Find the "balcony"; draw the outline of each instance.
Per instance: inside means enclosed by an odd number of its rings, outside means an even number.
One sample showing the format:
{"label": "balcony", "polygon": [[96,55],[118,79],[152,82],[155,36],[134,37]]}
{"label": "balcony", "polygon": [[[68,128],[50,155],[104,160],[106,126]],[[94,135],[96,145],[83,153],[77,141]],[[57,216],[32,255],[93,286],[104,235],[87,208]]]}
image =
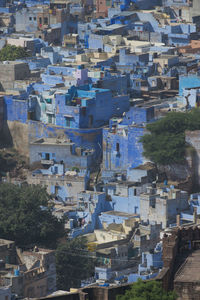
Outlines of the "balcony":
{"label": "balcony", "polygon": [[41,164],[49,165],[53,165],[54,163],[54,161],[52,160],[48,160],[42,159],[41,162]]}

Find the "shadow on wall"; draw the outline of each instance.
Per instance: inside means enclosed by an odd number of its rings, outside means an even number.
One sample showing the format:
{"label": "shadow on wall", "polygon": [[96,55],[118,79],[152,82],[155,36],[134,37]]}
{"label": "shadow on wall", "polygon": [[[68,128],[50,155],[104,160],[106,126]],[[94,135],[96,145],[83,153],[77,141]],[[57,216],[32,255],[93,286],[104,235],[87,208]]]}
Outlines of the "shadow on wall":
{"label": "shadow on wall", "polygon": [[[200,183],[200,167],[199,156],[196,150],[196,149],[191,146],[190,145],[187,155],[187,160],[189,164],[191,169],[192,181],[193,184],[192,189],[193,192],[199,191]],[[188,161],[188,157],[189,155],[189,159]]]}
{"label": "shadow on wall", "polygon": [[1,82],[0,83],[0,92],[4,92],[4,89]]}
{"label": "shadow on wall", "polygon": [[21,123],[17,121],[11,122],[13,121],[5,121],[4,119],[3,125],[0,143],[0,147],[2,148],[13,147],[19,152],[23,155],[28,158],[29,157],[29,153],[28,134],[28,125],[26,124]]}
{"label": "shadow on wall", "polygon": [[[14,147],[13,146],[13,140],[8,126],[7,119],[7,107],[4,102],[3,97],[1,97],[0,102],[1,107],[0,124],[0,148]],[[2,87],[1,83],[0,82],[0,91]]]}
{"label": "shadow on wall", "polygon": [[10,132],[10,130],[6,121],[4,120],[3,119],[2,126],[2,127],[0,131],[0,148],[6,148],[15,146],[13,144],[13,140],[12,136]]}

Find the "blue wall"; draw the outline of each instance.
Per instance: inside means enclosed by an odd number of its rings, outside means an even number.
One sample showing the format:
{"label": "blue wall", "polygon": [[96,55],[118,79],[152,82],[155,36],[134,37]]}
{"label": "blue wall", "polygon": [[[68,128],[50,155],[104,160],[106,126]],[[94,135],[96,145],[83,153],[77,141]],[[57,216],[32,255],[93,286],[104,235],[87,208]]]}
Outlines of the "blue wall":
{"label": "blue wall", "polygon": [[96,154],[96,156],[98,159],[102,152],[102,130],[101,128],[95,129],[69,129],[71,128],[66,129],[59,126],[52,125],[34,121],[29,121],[29,140],[32,141],[39,138],[45,138],[49,137],[51,138],[55,138],[60,135],[64,135],[67,138],[71,139],[71,141],[75,143],[76,146],[81,146],[87,149],[94,149]]}
{"label": "blue wall", "polygon": [[183,89],[186,88],[200,87],[200,76],[194,75],[189,75],[187,76],[180,76],[179,79],[179,95],[182,96],[183,96]]}
{"label": "blue wall", "polygon": [[11,96],[4,96],[4,120],[13,121],[19,121],[23,123],[26,123],[28,114],[28,100],[24,99],[22,99],[9,95]]}
{"label": "blue wall", "polygon": [[134,122],[136,124],[140,124],[149,122],[153,120],[154,118],[154,107],[146,107],[148,108],[142,107],[131,107],[129,111],[127,112],[126,112],[125,116],[122,121],[121,124],[126,125],[130,125]]}
{"label": "blue wall", "polygon": [[[90,88],[86,87],[78,89],[74,87],[68,90],[68,93],[64,95],[56,94],[56,124],[63,127],[78,128],[97,128],[106,124],[112,116],[121,116],[124,111],[128,111],[129,107],[129,96],[119,96],[113,97],[111,91],[107,89]],[[68,119],[68,123],[66,122],[66,118]]]}
{"label": "blue wall", "polygon": [[140,197],[138,196],[131,196],[125,197],[113,195],[111,196],[113,209],[115,211],[119,211],[127,213],[134,214],[134,213],[139,214],[140,210]]}
{"label": "blue wall", "polygon": [[5,7],[6,5],[6,0],[0,0],[0,7]]}
{"label": "blue wall", "polygon": [[[142,142],[141,144],[140,139],[144,134],[144,127],[140,126],[128,126],[124,128],[124,135],[119,132],[119,134],[117,129],[113,134],[109,129],[103,129],[103,141],[104,145],[103,160],[103,168],[110,170],[126,170],[131,167],[133,168],[138,166],[144,162],[144,159],[142,155],[143,151]],[[117,151],[117,147],[119,147],[119,151]],[[127,136],[126,134],[127,131]]]}
{"label": "blue wall", "polygon": [[[109,225],[113,223],[119,224],[123,224],[123,222],[129,218],[129,216],[117,215],[112,214],[112,211],[109,215],[109,213],[103,213],[102,211],[100,218],[99,216],[101,223],[105,222],[108,226]],[[124,212],[124,210],[114,210],[117,211]],[[126,211],[126,213],[129,213],[129,211]]]}
{"label": "blue wall", "polygon": [[146,65],[149,61],[149,54],[140,54],[128,53],[126,49],[124,48],[120,50],[119,59],[119,64],[126,65],[134,65],[139,64],[143,65],[145,63]]}
{"label": "blue wall", "polygon": [[[77,214],[77,218],[84,218],[86,222],[87,225],[80,228],[76,228],[72,231],[71,236],[74,238],[80,235],[86,234],[92,232],[96,229],[102,228],[101,222],[99,217],[101,212],[107,211],[111,209],[110,204],[106,199],[106,194],[102,193],[103,194],[97,194],[93,196],[93,201],[96,201],[96,204],[93,204],[94,206],[93,212],[91,212],[89,204],[87,209],[83,212],[78,211]],[[85,194],[86,198],[84,201],[87,202],[88,194]],[[83,193],[82,196],[84,197]]]}

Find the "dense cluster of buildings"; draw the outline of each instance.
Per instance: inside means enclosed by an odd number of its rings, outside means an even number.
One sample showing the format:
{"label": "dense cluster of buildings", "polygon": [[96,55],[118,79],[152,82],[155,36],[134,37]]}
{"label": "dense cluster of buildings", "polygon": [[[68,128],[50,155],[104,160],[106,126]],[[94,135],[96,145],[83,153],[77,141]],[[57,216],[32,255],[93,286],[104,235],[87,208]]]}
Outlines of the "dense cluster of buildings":
{"label": "dense cluster of buildings", "polygon": [[[195,157],[188,157],[188,163],[191,173],[177,167],[175,180],[171,182],[158,176],[157,168],[143,156],[142,136],[147,133],[146,125],[163,117],[170,111],[182,112],[200,106],[200,0],[85,0],[81,1],[59,0],[26,0],[14,1],[0,0],[0,50],[7,45],[21,46],[30,56],[12,61],[0,61],[0,131],[3,143],[13,146],[25,156],[31,168],[26,174],[26,182],[45,186],[54,199],[54,214],[59,218],[66,217],[65,227],[70,239],[83,235],[87,238],[89,252],[96,257],[95,276],[85,281],[82,285],[103,286],[115,286],[134,282],[139,278],[145,279],[156,278],[166,268],[163,248],[166,244],[165,235],[184,224],[197,224],[200,211],[200,194],[190,194],[188,182],[200,183],[200,131],[186,132],[186,142],[195,149]],[[54,251],[35,248],[32,252],[20,252],[11,241],[0,240],[0,299],[10,300],[12,295],[20,297],[42,297],[56,291]],[[181,277],[176,274],[175,285],[179,294]],[[6,180],[14,180],[7,175]]]}

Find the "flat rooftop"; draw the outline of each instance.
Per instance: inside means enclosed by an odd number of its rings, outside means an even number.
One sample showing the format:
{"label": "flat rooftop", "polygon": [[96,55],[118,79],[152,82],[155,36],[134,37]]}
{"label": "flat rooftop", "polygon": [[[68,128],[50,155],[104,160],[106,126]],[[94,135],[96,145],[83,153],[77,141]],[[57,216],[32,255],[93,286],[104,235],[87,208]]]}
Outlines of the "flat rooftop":
{"label": "flat rooftop", "polygon": [[14,243],[14,241],[4,239],[0,239],[0,246],[3,245],[9,245]]}
{"label": "flat rooftop", "polygon": [[152,164],[154,163],[151,163],[147,162],[147,163],[140,165],[134,168],[131,169],[138,170],[138,169],[141,170],[151,170],[155,168],[156,167]]}
{"label": "flat rooftop", "polygon": [[4,62],[0,62],[0,65],[16,65],[25,64],[25,62],[19,61],[2,61]]}
{"label": "flat rooftop", "polygon": [[176,55],[164,54],[162,54],[156,58],[153,59],[167,59],[174,58],[178,58],[178,56]]}
{"label": "flat rooftop", "polygon": [[68,145],[72,145],[75,143],[72,143],[68,140],[64,139],[48,138],[40,138],[42,139],[34,140],[36,141],[29,143],[32,145],[64,145],[62,146]]}
{"label": "flat rooftop", "polygon": [[113,24],[105,27],[99,28],[97,28],[99,32],[100,31],[105,31],[106,30],[107,31],[114,30],[122,28],[125,28],[125,25],[117,24]]}
{"label": "flat rooftop", "polygon": [[108,211],[106,212],[102,212],[102,214],[106,214],[116,216],[126,217],[131,218],[136,217],[139,215],[137,214],[131,214],[123,212],[117,211]]}
{"label": "flat rooftop", "polygon": [[200,274],[198,266],[199,265],[200,257],[200,250],[196,250],[191,254],[181,266],[179,270],[177,272],[175,278],[175,283],[178,282],[189,282],[193,283],[196,282],[200,282]]}
{"label": "flat rooftop", "polygon": [[105,192],[101,192],[95,191],[86,190],[81,192],[78,194],[80,196],[84,194],[94,195],[98,195],[105,194]]}

